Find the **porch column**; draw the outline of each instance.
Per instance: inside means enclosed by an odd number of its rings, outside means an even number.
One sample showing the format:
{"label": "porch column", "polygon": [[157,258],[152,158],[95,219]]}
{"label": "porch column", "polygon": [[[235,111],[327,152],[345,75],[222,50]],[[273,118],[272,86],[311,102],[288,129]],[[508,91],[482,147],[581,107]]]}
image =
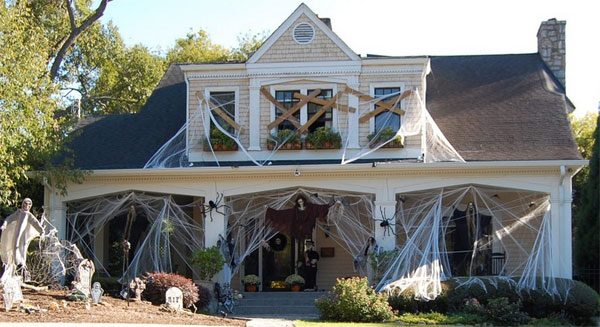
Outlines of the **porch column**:
{"label": "porch column", "polygon": [[552,258],[550,263],[555,277],[567,278],[571,279],[572,277],[571,256],[572,247],[571,234],[571,219],[570,210],[567,215],[564,205],[565,201],[561,200],[561,192],[553,192],[550,199],[551,205],[550,219]]}
{"label": "porch column", "polygon": [[57,235],[59,239],[65,239],[67,226],[66,221],[66,206],[61,196],[48,187],[46,185],[44,192],[44,202],[46,217],[51,224],[59,231]]}
{"label": "porch column", "polygon": [[[396,201],[375,201],[375,219],[374,223],[375,227],[375,238],[379,246],[384,250],[393,250],[396,245],[395,229],[396,230],[394,215],[396,210]],[[384,219],[388,220],[390,224],[388,227],[382,227],[381,225]]]}
{"label": "porch column", "polygon": [[561,243],[560,248],[561,250],[560,257],[564,262],[562,276],[565,278],[572,279],[573,275],[572,246],[572,183],[571,176],[567,175],[564,180],[562,187],[563,192],[563,197],[560,204],[562,208],[562,215],[560,223],[560,235]]}
{"label": "porch column", "polygon": [[249,90],[249,150],[256,151],[260,151],[260,86],[258,81],[251,80]]}
{"label": "porch column", "polygon": [[[219,239],[219,235],[225,236],[226,227],[225,216],[217,212],[213,209],[211,214],[207,209],[204,219],[205,239],[205,246],[210,247],[216,245]],[[208,193],[204,200],[206,205],[208,205],[209,201],[216,201],[220,195],[215,192],[214,193],[210,192],[212,193]],[[225,200],[223,198],[219,205],[223,205]],[[219,211],[223,212],[222,207]]]}

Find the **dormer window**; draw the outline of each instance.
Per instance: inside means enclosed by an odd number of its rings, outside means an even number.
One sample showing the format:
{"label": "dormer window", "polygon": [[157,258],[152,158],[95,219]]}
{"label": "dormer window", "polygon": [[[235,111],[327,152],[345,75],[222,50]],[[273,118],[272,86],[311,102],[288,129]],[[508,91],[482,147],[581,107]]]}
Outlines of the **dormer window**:
{"label": "dormer window", "polygon": [[[209,93],[211,103],[213,108],[221,112],[217,112],[213,109],[213,114],[215,119],[224,129],[230,133],[235,134],[235,127],[227,121],[236,122],[236,109],[237,105],[236,92],[235,90],[210,90]],[[211,129],[215,127],[211,120]],[[227,117],[228,119],[224,118]]]}
{"label": "dormer window", "polygon": [[[295,104],[299,102],[299,99],[294,97],[294,93],[299,93],[299,90],[286,90],[284,91],[276,91],[275,96],[276,100],[282,104],[285,107],[289,109],[293,107]],[[288,120],[285,120],[278,125],[278,130],[283,130],[287,129],[294,130],[295,126]],[[299,109],[298,111],[292,115],[300,122],[300,117],[301,113]],[[276,118],[282,115],[281,110],[276,110]]]}
{"label": "dormer window", "polygon": [[[309,128],[309,132],[313,132],[320,127],[332,127],[333,111],[334,109],[330,108],[326,110],[325,114],[321,115]],[[307,120],[309,120],[321,109],[322,105],[317,104],[310,101],[307,105]],[[333,90],[331,89],[323,89],[317,98],[325,100],[332,98]],[[310,94],[314,90],[308,90],[306,94]]]}

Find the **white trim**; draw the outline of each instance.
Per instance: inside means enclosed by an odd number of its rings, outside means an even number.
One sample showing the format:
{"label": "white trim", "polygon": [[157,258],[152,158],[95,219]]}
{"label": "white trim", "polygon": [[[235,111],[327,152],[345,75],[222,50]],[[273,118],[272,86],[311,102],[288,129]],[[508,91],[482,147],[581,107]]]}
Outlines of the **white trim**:
{"label": "white trim", "polygon": [[187,126],[186,131],[185,152],[185,153],[189,158],[190,150],[190,135],[191,131],[190,124],[190,104],[189,97],[190,99],[189,84],[189,80],[186,73],[185,75],[184,73],[184,78],[186,85],[186,120]]}
{"label": "white trim", "polygon": [[[398,87],[400,88],[400,92],[404,92],[406,88],[405,87],[405,83],[401,82],[377,82],[369,84],[370,94],[371,97],[376,98],[374,93],[376,88],[387,88]],[[375,119],[374,115],[369,121],[369,133],[374,133]],[[374,111],[374,105],[370,105],[369,111]],[[402,116],[400,116],[400,127],[402,124]],[[401,107],[403,107],[402,105],[404,101],[403,99],[401,102]]]}
{"label": "white trim", "polygon": [[424,56],[425,57],[411,57],[389,58],[385,57],[379,58],[362,58],[362,66],[380,66],[384,65],[388,66],[389,65],[393,66],[402,65],[421,65],[427,63],[430,59]]}
{"label": "white trim", "polygon": [[244,63],[238,63],[234,64],[230,63],[204,64],[197,63],[199,64],[191,64],[179,65],[182,71],[186,73],[194,71],[213,71],[234,70],[245,70],[246,66]]}
{"label": "white trim", "polygon": [[304,14],[309,20],[336,44],[351,60],[356,61],[360,60],[360,57],[353,51],[328,27],[322,22],[310,8],[303,3],[298,6],[298,7],[267,39],[261,47],[248,59],[247,63],[256,63],[273,45],[292,25],[299,18]]}

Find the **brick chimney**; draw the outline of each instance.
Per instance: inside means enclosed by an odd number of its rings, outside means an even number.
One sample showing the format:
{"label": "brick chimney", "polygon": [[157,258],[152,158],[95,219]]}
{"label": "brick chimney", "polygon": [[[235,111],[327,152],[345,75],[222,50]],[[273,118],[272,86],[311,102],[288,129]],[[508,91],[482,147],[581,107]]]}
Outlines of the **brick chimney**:
{"label": "brick chimney", "polygon": [[537,33],[538,47],[538,52],[543,60],[561,83],[566,88],[565,74],[566,64],[566,56],[565,33],[566,21],[558,21],[555,17],[541,23]]}

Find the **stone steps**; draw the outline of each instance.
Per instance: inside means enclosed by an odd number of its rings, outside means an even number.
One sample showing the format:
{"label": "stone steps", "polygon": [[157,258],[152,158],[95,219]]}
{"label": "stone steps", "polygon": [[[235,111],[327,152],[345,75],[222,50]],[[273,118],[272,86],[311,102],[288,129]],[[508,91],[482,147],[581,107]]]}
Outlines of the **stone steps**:
{"label": "stone steps", "polygon": [[253,317],[276,318],[280,317],[311,318],[317,318],[319,314],[314,304],[315,300],[325,294],[325,292],[259,292],[251,293],[245,292],[242,299],[236,301],[233,315],[240,317]]}

